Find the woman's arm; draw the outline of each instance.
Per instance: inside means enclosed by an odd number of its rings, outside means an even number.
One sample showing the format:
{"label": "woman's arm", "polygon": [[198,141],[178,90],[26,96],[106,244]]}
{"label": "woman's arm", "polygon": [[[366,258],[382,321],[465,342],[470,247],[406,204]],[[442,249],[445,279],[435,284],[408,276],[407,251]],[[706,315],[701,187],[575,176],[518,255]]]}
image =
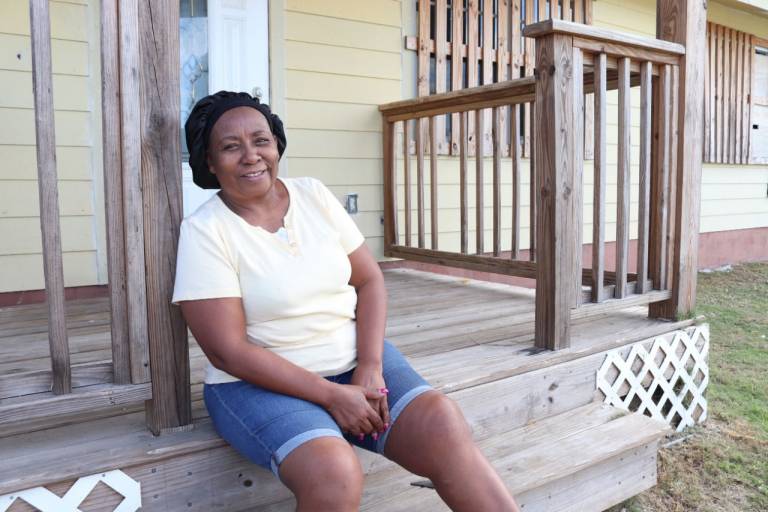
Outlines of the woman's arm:
{"label": "woman's arm", "polygon": [[381,430],[383,425],[378,413],[367,403],[367,399],[379,398],[380,394],[354,386],[343,386],[335,384],[312,372],[306,370],[267,350],[247,341],[245,317],[241,298],[218,298],[212,299],[180,302],[182,312],[197,342],[215,367],[233,376],[272,391],[300,398],[320,405],[329,411],[343,429],[354,434],[369,433]]}
{"label": "woman's arm", "polygon": [[[352,269],[350,284],[355,287],[357,294],[356,325],[358,365],[353,375],[352,383],[374,390],[386,387],[382,374],[382,358],[386,319],[386,307],[387,297],[383,274],[367,246],[363,244],[349,255]],[[389,412],[385,396],[380,399],[370,401],[385,424],[389,424]]]}

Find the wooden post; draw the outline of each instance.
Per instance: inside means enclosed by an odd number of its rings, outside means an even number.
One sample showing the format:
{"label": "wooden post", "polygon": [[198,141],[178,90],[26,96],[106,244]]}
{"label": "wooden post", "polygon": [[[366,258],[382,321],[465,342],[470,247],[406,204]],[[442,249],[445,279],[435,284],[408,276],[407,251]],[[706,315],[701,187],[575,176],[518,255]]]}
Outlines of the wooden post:
{"label": "wooden post", "polygon": [[103,165],[105,196],[105,207],[108,260],[108,280],[109,284],[113,374],[113,383],[118,384],[128,384],[132,383],[130,341],[128,319],[128,306],[126,290],[125,257],[125,237],[123,221],[123,210],[120,93],[118,6],[117,0],[103,0],[101,4],[101,48]]}
{"label": "wooden post", "polygon": [[119,3],[119,31],[120,75],[121,151],[123,198],[122,210],[124,226],[125,270],[127,302],[127,323],[130,342],[132,383],[136,384],[149,382],[151,378],[149,366],[150,354],[148,337],[145,259],[141,161],[142,156],[140,115],[141,111],[140,82],[141,65],[139,44],[139,0],[124,0]]}
{"label": "wooden post", "polygon": [[162,0],[140,0],[138,19],[140,48],[141,156],[143,191],[148,333],[151,363],[153,398],[147,404],[147,424],[154,434],[189,426],[192,421],[190,394],[189,361],[187,331],[179,309],[170,305],[174,278],[178,235],[182,216],[182,192],[179,135],[179,3]]}
{"label": "wooden post", "polygon": [[52,390],[54,394],[71,393],[71,370],[66,323],[64,283],[58,198],[52,82],[50,23],[48,0],[31,0],[30,5],[30,18],[33,73],[32,71],[35,114],[36,151],[37,162],[40,218],[42,237],[45,287],[48,310],[48,334],[53,377]]}
{"label": "wooden post", "polygon": [[680,61],[677,127],[678,136],[677,169],[673,193],[676,198],[674,216],[675,236],[672,241],[674,246],[672,262],[672,299],[651,308],[651,315],[672,318],[686,316],[693,312],[696,302],[697,266],[702,160],[704,72],[706,21],[706,2],[702,0],[657,0],[657,38],[683,44],[687,50]]}
{"label": "wooden post", "polygon": [[548,34],[536,39],[535,147],[536,173],[540,199],[536,222],[537,244],[536,256],[537,264],[535,329],[535,343],[537,347],[554,350],[568,347],[570,343],[570,311],[573,303],[574,267],[572,260],[574,239],[573,196],[575,173],[574,95],[573,56],[572,37],[558,34]]}

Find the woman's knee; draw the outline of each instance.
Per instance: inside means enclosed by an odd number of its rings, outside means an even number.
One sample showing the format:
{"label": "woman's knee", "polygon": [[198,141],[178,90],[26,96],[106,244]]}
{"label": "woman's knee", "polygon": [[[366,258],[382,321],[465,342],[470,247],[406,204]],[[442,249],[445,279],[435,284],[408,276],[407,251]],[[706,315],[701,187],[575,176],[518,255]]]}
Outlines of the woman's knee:
{"label": "woman's knee", "polygon": [[440,442],[455,440],[471,439],[471,430],[460,409],[454,401],[443,394],[438,392],[430,392],[424,394],[418,410],[419,415],[424,423],[425,429],[432,437]]}
{"label": "woman's knee", "polygon": [[344,510],[343,504],[348,504],[352,507],[356,507],[362,494],[363,476],[359,461],[352,447],[343,439],[332,437],[322,437],[307,442],[299,446],[288,455],[280,466],[279,471],[281,480],[293,491],[299,502],[310,501],[321,511],[323,503],[336,504],[338,510]]}

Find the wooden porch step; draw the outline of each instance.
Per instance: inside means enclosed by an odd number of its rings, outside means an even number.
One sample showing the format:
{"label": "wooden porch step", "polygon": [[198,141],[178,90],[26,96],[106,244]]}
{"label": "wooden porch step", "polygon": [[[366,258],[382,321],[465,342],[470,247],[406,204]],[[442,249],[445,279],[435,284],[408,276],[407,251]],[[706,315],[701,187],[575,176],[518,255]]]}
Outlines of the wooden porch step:
{"label": "wooden porch step", "polygon": [[[217,437],[207,419],[197,423],[195,430],[155,438],[120,418],[108,418],[99,430],[91,424],[85,426],[87,439],[60,441],[36,432],[18,441],[35,442],[34,459],[18,467],[20,449],[12,453],[0,475],[0,494],[28,487],[30,480],[20,480],[34,468],[38,468],[38,479],[47,483],[60,479],[62,463],[70,463],[71,477],[119,468],[142,484],[143,510],[230,510],[289,511],[295,506],[290,494],[271,474],[244,461]],[[504,429],[504,419],[497,419],[483,429],[475,430],[479,445],[502,475],[524,510],[600,510],[656,484],[656,442],[667,430],[666,426],[643,416],[629,414],[595,402],[512,429]],[[423,480],[381,457],[358,450],[367,475],[362,511],[447,510],[433,490],[414,487],[413,483]],[[105,488],[96,488],[88,500],[90,510],[113,510],[100,504],[112,492]],[[71,481],[47,486],[54,492],[66,491],[71,485]]]}

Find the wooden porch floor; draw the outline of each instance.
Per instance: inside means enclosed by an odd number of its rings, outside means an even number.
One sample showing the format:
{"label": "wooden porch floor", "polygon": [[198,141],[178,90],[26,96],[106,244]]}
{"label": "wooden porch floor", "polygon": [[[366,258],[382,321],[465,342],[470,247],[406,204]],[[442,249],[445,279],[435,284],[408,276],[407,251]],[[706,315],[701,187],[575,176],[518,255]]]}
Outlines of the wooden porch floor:
{"label": "wooden porch floor", "polygon": [[[503,473],[531,472],[524,478],[515,478],[510,488],[535,510],[552,510],[551,489],[538,487],[544,482],[564,476],[570,484],[552,483],[555,489],[582,489],[600,475],[625,475],[605,488],[627,498],[655,482],[655,441],[664,431],[644,417],[618,419],[623,413],[594,404],[595,372],[606,350],[682,328],[691,323],[649,320],[644,306],[575,321],[572,348],[555,352],[535,350],[533,343],[534,290],[400,269],[385,271],[389,297],[387,337],[404,352],[428,381],[460,404],[482,448]],[[209,510],[215,504],[225,510],[242,510],[233,505],[222,506],[221,500],[264,504],[264,510],[292,510],[290,495],[272,476],[237,456],[212,430],[202,399],[203,355],[193,340],[190,347],[194,430],[154,437],[146,430],[142,403],[99,411],[58,422],[55,427],[0,438],[4,463],[0,468],[0,495],[43,484],[56,493],[68,489],[75,477],[122,467],[142,484],[148,510]],[[45,309],[44,305],[0,309],[0,396],[12,396],[14,377],[23,372],[47,369]],[[364,510],[411,510],[436,496],[409,487],[415,476],[360,451],[368,479]],[[76,301],[68,306],[68,321],[73,363],[109,360],[109,317],[106,299]],[[588,451],[565,464],[550,447],[563,444]],[[594,494],[595,504],[613,503],[615,497],[589,491],[582,500]],[[101,491],[89,497],[89,502],[108,503],[110,494]],[[0,405],[36,398],[36,396],[0,399]],[[569,490],[562,495],[565,504],[574,499]],[[395,503],[388,499],[394,492],[399,496]],[[644,482],[631,477],[642,472]],[[113,510],[105,505],[93,510]]]}
{"label": "wooden porch floor", "polygon": [[[641,306],[574,321],[571,349],[559,352],[539,351],[533,347],[534,291],[529,289],[404,269],[384,271],[390,300],[386,336],[419,367],[429,381],[439,387],[443,385],[441,375],[451,374],[451,390],[481,383],[477,379],[500,378],[499,372],[508,375],[624,344],[670,330],[673,326],[671,322],[647,319],[647,307]],[[14,395],[14,377],[26,372],[47,371],[50,367],[45,304],[0,308],[0,405]],[[108,299],[100,298],[72,301],[67,304],[67,321],[72,365],[104,361],[106,366],[111,357]],[[191,379],[194,399],[199,401],[205,358],[194,339],[190,338]],[[73,383],[74,388],[110,382],[108,371],[94,371]],[[485,377],[473,370],[478,364],[487,369]]]}
{"label": "wooden porch floor", "polygon": [[[675,323],[647,318],[647,307],[640,306],[574,321],[571,349],[557,352],[541,351],[534,348],[534,290],[404,269],[384,271],[390,301],[386,337],[417,365],[429,382],[438,387],[447,386],[443,376],[451,375],[450,391],[476,385],[487,379],[492,380],[618,346],[673,329]],[[22,391],[13,388],[19,374],[49,370],[49,364],[45,304],[0,308],[0,406]],[[85,363],[104,362],[105,371],[94,370],[76,379],[75,388],[91,386],[109,382],[108,363],[111,357],[108,299],[101,298],[72,301],[67,304],[67,321],[72,364],[76,367]],[[191,377],[193,400],[200,401],[205,357],[190,336]],[[197,414],[204,414],[204,409],[197,404]],[[478,375],[477,366],[483,367],[485,371]]]}

